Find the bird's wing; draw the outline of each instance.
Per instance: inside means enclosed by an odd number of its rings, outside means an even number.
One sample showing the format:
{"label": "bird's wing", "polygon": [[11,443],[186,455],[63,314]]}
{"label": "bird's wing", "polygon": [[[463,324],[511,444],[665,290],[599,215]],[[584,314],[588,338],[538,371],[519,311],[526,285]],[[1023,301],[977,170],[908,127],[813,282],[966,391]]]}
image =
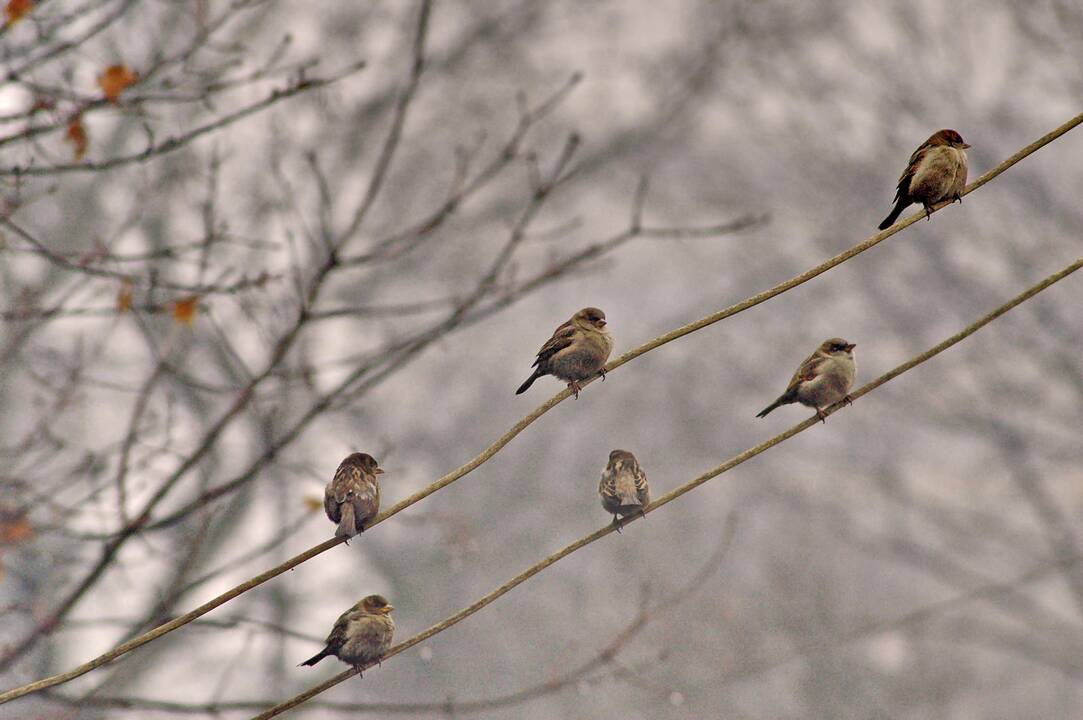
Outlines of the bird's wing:
{"label": "bird's wing", "polygon": [[356,523],[366,523],[378,512],[379,504],[379,489],[375,477],[365,473],[349,495],[349,501],[354,509]]}
{"label": "bird's wing", "polygon": [[650,502],[650,493],[646,475],[642,468],[637,466],[634,472],[634,480],[638,498],[642,504],[646,504]]}
{"label": "bird's wing", "polygon": [[378,499],[378,487],[373,477],[365,476],[356,486],[351,493],[350,498],[355,505],[358,503],[370,503]]}
{"label": "bird's wing", "polygon": [[823,363],[827,358],[814,352],[798,368],[787,387],[786,393],[793,391],[802,383],[813,379],[819,375]]}
{"label": "bird's wing", "polygon": [[340,615],[328,636],[326,642],[328,648],[337,651],[347,641],[347,628],[352,616],[356,613],[351,609]]}
{"label": "bird's wing", "polygon": [[614,496],[616,493],[616,474],[609,466],[603,471],[599,485],[599,493],[605,496]]}
{"label": "bird's wing", "polygon": [[361,490],[364,478],[363,469],[353,464],[340,466],[327,490],[327,498],[331,499],[340,504]]}
{"label": "bird's wing", "polygon": [[341,503],[334,496],[330,487],[325,491],[324,505],[325,511],[330,520],[335,523],[341,522]]}
{"label": "bird's wing", "polygon": [[897,187],[896,200],[905,195],[909,195],[909,190],[910,184],[927,150],[932,146],[927,142],[921,145],[911,156],[905,169],[901,175]]}
{"label": "bird's wing", "polygon": [[570,321],[557,328],[550,339],[544,344],[538,352],[534,367],[546,361],[556,353],[561,350],[571,345],[577,334],[577,330]]}

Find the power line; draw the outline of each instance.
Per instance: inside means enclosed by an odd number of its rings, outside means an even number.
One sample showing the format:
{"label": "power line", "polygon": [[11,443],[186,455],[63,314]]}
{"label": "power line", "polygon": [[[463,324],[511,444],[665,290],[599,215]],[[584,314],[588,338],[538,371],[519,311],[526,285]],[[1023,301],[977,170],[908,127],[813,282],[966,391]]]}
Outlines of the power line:
{"label": "power line", "polygon": [[[390,658],[440,633],[479,611],[530,578],[567,556],[615,531],[618,526],[610,524],[583,537],[537,563],[455,614],[389,649],[379,662]],[[942,342],[917,355],[851,393],[850,398],[855,401],[889,381],[925,362],[960,342],[994,320],[1083,267],[1083,257],[1040,282]],[[819,416],[813,415],[804,421],[758,445],[748,449],[665,494],[643,508],[644,515],[657,510],[710,480],[738,466],[819,423]],[[265,720],[293,708],[377,663],[375,661],[363,667],[350,669],[254,717],[253,720]],[[832,414],[844,406],[844,400],[824,410],[824,415]],[[638,520],[642,515],[629,516],[624,524]]]}
{"label": "power line", "polygon": [[[342,543],[342,538],[332,538],[243,583],[199,606],[193,610],[136,637],[73,669],[0,693],[0,704],[77,678],[120,657],[133,650],[184,625],[269,580]],[[926,216],[923,210],[807,271],[771,288],[696,321],[659,336],[625,353],[607,365],[607,373],[642,355],[670,342],[751,308],[804,283],[876,245]],[[517,423],[476,457],[378,515],[368,527],[378,524],[470,473],[491,458],[532,423],[572,394],[566,389],[559,392]],[[1083,123],[1082,113],[1021,149],[970,184],[962,194],[967,195],[990,181],[1021,160]],[[775,444],[791,436],[784,433],[776,438]],[[863,394],[877,385],[870,384],[858,392]],[[934,208],[934,212],[951,203],[945,201]],[[793,435],[806,428],[802,425],[796,426]],[[879,385],[895,376],[879,378]],[[661,498],[651,506],[658,507],[665,498]],[[934,348],[930,357],[941,351]],[[1046,285],[1033,292],[1040,292]]]}

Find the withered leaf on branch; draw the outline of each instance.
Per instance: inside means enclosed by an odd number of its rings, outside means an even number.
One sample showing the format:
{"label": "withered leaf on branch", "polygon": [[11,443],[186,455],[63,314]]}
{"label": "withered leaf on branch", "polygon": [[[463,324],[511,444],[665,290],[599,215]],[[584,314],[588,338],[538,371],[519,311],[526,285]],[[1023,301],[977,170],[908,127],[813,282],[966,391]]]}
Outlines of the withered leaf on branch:
{"label": "withered leaf on branch", "polygon": [[106,99],[114,103],[118,102],[121,94],[138,80],[138,75],[126,65],[110,65],[98,76],[98,83],[101,88]]}
{"label": "withered leaf on branch", "polygon": [[6,21],[8,25],[12,25],[20,20],[32,11],[34,7],[34,0],[9,0],[5,7],[5,11]]}
{"label": "withered leaf on branch", "polygon": [[0,508],[0,545],[13,545],[31,538],[35,534],[26,514],[10,508]]}
{"label": "withered leaf on branch", "polygon": [[118,291],[116,305],[118,313],[123,314],[131,310],[133,302],[133,290],[131,282],[124,281]]}
{"label": "withered leaf on branch", "polygon": [[88,137],[84,126],[82,122],[82,114],[76,114],[69,122],[66,133],[66,139],[73,144],[74,157],[77,162],[82,160],[86,153],[88,146]]}
{"label": "withered leaf on branch", "polygon": [[199,296],[194,295],[181,300],[176,301],[173,306],[173,317],[175,321],[186,326],[192,327],[198,311],[198,306]]}

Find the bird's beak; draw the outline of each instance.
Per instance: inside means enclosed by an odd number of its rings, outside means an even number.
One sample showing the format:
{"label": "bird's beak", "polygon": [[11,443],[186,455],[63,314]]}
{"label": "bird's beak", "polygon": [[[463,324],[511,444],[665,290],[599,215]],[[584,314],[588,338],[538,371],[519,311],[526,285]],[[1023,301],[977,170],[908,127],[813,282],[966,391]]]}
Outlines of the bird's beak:
{"label": "bird's beak", "polygon": [[964,142],[961,146],[963,149],[967,149],[971,147],[971,145],[967,143]]}
{"label": "bird's beak", "polygon": [[600,327],[605,327],[606,325],[606,320],[602,319],[603,320],[598,320],[596,324]]}
{"label": "bird's beak", "polygon": [[385,470],[379,467],[378,467],[374,469],[374,474],[382,474],[386,471]]}
{"label": "bird's beak", "polygon": [[395,609],[392,605],[388,604],[381,608],[379,612],[386,615],[391,613],[390,612]]}
{"label": "bird's beak", "polygon": [[856,344],[850,344],[846,346],[846,349],[848,352],[853,350],[856,346]]}

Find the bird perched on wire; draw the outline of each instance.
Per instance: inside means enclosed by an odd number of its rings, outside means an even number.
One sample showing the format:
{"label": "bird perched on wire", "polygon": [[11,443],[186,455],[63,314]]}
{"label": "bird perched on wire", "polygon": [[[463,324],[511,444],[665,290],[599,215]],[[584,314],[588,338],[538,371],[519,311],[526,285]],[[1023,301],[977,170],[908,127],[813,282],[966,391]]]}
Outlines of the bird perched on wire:
{"label": "bird perched on wire", "polygon": [[613,340],[606,326],[606,315],[601,309],[588,307],[577,311],[570,319],[555,330],[552,336],[538,351],[533,374],[517,389],[516,394],[522,394],[539,378],[545,375],[552,375],[568,383],[577,398],[581,389],[580,382],[599,374],[605,379],[604,366],[613,348]]}
{"label": "bird perched on wire", "polygon": [[879,226],[880,231],[886,229],[894,223],[905,208],[913,203],[922,203],[928,219],[935,204],[946,199],[961,201],[961,192],[965,189],[968,169],[966,149],[970,147],[955,130],[944,129],[935,133],[913,153],[906,168],[899,179],[894,207],[891,212]]}
{"label": "bird perched on wire", "polygon": [[359,668],[381,659],[391,644],[396,625],[390,615],[393,608],[382,595],[369,595],[357,603],[338,618],[326,640],[326,647],[298,666],[313,666],[328,656],[334,656],[346,663]]}
{"label": "bird perched on wire", "polygon": [[806,406],[815,408],[819,418],[825,422],[825,415],[821,409],[842,400],[851,403],[849,392],[855,379],[856,367],[853,351],[856,345],[840,338],[832,338],[823,342],[818,349],[802,363],[792,378],[785,392],[756,416],[762,418],[781,405],[798,402]]}
{"label": "bird perched on wire", "polygon": [[598,490],[600,495],[603,508],[614,516],[614,522],[619,532],[623,522],[617,516],[624,517],[637,513],[644,513],[643,507],[650,502],[650,492],[646,475],[633,454],[624,450],[616,449],[610,452],[608,463],[602,474]]}
{"label": "bird perched on wire", "polygon": [[365,453],[353,453],[342,461],[325,491],[324,506],[328,518],[338,526],[335,532],[336,537],[350,538],[364,530],[366,523],[378,514],[380,501],[377,475],[384,473],[373,457]]}

